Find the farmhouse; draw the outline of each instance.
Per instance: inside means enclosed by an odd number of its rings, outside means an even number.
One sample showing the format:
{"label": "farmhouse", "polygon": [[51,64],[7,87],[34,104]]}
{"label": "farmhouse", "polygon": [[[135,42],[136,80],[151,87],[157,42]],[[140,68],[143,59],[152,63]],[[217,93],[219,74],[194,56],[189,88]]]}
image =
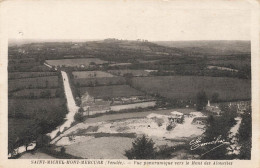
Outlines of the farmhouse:
{"label": "farmhouse", "polygon": [[83,108],[84,112],[83,114],[86,115],[91,115],[97,112],[105,112],[110,110],[110,103],[112,102],[108,101],[104,101],[103,99],[96,99],[92,97],[86,93],[87,94],[84,94],[81,98],[82,102],[81,107]]}

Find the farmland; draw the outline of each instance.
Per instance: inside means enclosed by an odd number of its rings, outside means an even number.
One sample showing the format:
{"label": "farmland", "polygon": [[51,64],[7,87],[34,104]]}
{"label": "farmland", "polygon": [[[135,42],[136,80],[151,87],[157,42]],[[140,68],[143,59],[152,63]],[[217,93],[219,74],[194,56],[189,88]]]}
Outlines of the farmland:
{"label": "farmland", "polygon": [[[63,99],[57,98],[54,98],[50,99],[9,99],[8,106],[9,104],[8,115],[14,117],[19,116],[23,117],[27,118],[26,117],[30,118],[31,117],[36,118],[34,117],[42,118],[54,116],[60,112],[64,113],[61,111],[65,108],[66,110],[66,101]],[[57,109],[57,107],[59,107],[62,109]]]}
{"label": "farmland", "polygon": [[115,76],[116,77],[110,77],[94,78],[88,78],[74,79],[75,86],[76,85],[82,87],[100,86],[111,85],[120,85],[125,84],[125,79],[123,77],[119,77]]}
{"label": "farmland", "polygon": [[[18,98],[45,98],[49,97],[47,98],[52,98],[61,96],[61,93],[59,93],[64,91],[57,89],[25,89],[14,92],[11,93],[11,97]],[[10,97],[10,94],[9,95]]]}
{"label": "farmland", "polygon": [[211,97],[213,93],[219,93],[219,98],[223,101],[227,101],[249,99],[251,98],[251,92],[250,88],[251,84],[250,80],[238,79],[234,78],[216,77],[209,77],[187,76],[158,76],[156,77],[139,77],[133,78],[133,86],[148,93],[158,94],[164,97],[173,99],[194,100],[196,95],[199,91],[203,90],[207,93],[208,97]]}
{"label": "farmland", "polygon": [[38,77],[51,76],[56,76],[59,74],[56,72],[10,72],[8,75],[8,79],[13,79],[28,78]]}
{"label": "farmland", "polygon": [[132,74],[134,76],[149,76],[149,72],[148,72],[144,70],[132,70],[126,69],[128,70],[122,69],[124,70],[110,70],[107,72],[111,72],[109,73],[119,76],[125,76],[127,74]]}
{"label": "farmland", "polygon": [[73,73],[72,71],[72,76],[74,84],[78,87],[88,87],[97,86],[116,85],[120,85],[125,84],[125,79],[122,77],[115,76],[110,73],[109,73],[102,71],[74,71]]}
{"label": "farmland", "polygon": [[[173,45],[155,43],[144,40],[133,41],[112,39],[107,39],[100,41],[74,42],[51,42],[26,44],[9,48],[8,79],[8,106],[9,146],[23,145],[27,142],[36,140],[57,128],[54,132],[51,143],[59,154],[62,146],[66,149],[65,153],[84,158],[126,158],[123,154],[125,150],[131,148],[131,143],[137,135],[146,134],[155,141],[158,146],[167,144],[174,145],[188,141],[192,138],[200,135],[205,131],[204,126],[193,122],[194,117],[204,117],[210,113],[206,105],[209,99],[212,106],[219,106],[222,104],[244,100],[251,101],[251,75],[249,43],[223,42],[212,43],[202,42],[192,47],[192,43]],[[166,124],[170,121],[167,117],[163,127],[158,124],[158,120],[148,115],[171,115],[174,109],[183,114],[185,122],[174,124],[173,130],[167,130]],[[201,92],[207,94],[203,99],[203,108],[197,109],[200,98],[197,94]],[[61,125],[66,120],[65,124],[67,128],[74,122],[69,129],[63,129],[65,125]],[[61,70],[63,75],[67,74],[68,78],[61,78]],[[90,150],[97,149],[104,149],[104,152]],[[244,45],[245,51],[240,49],[240,45]],[[70,114],[65,118],[69,108]],[[60,130],[62,134],[56,137]],[[170,118],[174,122],[177,118]],[[72,92],[63,92],[71,89]],[[218,98],[212,101],[214,96]],[[28,140],[28,136],[34,138]],[[214,46],[221,43],[221,46]],[[176,143],[175,140],[181,141]]]}
{"label": "farmland", "polygon": [[58,83],[58,76],[47,76],[49,77],[44,77],[26,78],[11,80],[9,80],[9,84],[8,86],[10,91],[18,90],[26,88],[54,88],[59,86]]}
{"label": "farmland", "polygon": [[72,72],[72,73],[74,77],[74,79],[89,78],[100,78],[109,77],[113,77],[113,75],[112,74],[101,71],[76,71]]}
{"label": "farmland", "polygon": [[46,63],[52,66],[58,67],[59,65],[60,67],[64,66],[68,67],[79,66],[84,65],[82,66],[87,66],[95,64],[103,64],[108,62],[95,58],[85,58],[83,59],[68,59],[52,60],[46,60]]}
{"label": "farmland", "polygon": [[250,66],[251,64],[250,59],[242,59],[244,60],[238,59],[230,59],[228,60],[213,60],[209,61],[209,64],[215,65],[219,65],[228,67],[232,66],[237,69],[238,69],[244,66]]}
{"label": "farmland", "polygon": [[62,123],[67,112],[66,104],[66,100],[64,97],[63,86],[60,72],[55,72],[51,69],[43,64],[43,58],[28,54],[28,52],[10,49],[9,51],[8,74],[8,146],[8,150],[9,152],[18,147],[26,143],[34,141],[39,137],[51,131]]}
{"label": "farmland", "polygon": [[108,97],[112,98],[117,97],[122,97],[139,96],[144,95],[143,93],[139,91],[134,89],[127,85],[114,85],[116,86],[110,85],[112,86],[107,86],[89,87],[81,87],[80,89],[80,93],[83,95],[86,91],[92,96],[96,98],[103,98]]}

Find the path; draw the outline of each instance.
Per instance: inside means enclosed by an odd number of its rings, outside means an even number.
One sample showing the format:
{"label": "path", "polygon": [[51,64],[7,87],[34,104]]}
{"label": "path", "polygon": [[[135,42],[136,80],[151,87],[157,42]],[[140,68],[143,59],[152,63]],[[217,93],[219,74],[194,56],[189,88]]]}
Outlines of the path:
{"label": "path", "polygon": [[60,126],[55,129],[55,130],[48,134],[51,138],[52,139],[56,136],[58,132],[63,132],[66,127],[69,128],[74,121],[74,116],[78,111],[79,107],[76,105],[71,89],[67,74],[66,72],[62,71],[61,70],[63,80],[64,88],[67,101],[68,114],[66,116],[66,121]]}
{"label": "path", "polygon": [[232,143],[228,148],[228,154],[231,155],[233,154],[238,155],[240,152],[240,146],[238,142],[238,138],[237,137],[238,133],[241,123],[242,118],[240,117],[236,117],[235,119],[237,122],[230,130],[229,138],[231,139],[231,143]]}

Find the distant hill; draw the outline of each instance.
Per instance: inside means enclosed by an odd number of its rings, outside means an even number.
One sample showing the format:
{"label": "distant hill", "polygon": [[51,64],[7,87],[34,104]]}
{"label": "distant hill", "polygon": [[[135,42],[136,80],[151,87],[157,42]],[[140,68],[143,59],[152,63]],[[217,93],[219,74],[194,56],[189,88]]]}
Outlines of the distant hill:
{"label": "distant hill", "polygon": [[250,41],[157,41],[156,44],[169,47],[172,47],[185,50],[186,51],[197,53],[212,55],[224,55],[243,54],[250,54],[251,50],[251,46]]}

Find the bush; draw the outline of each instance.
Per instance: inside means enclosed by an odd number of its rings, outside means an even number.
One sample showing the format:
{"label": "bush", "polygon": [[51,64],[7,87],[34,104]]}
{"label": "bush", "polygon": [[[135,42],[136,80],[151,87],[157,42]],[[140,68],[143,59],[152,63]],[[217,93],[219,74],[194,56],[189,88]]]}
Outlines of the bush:
{"label": "bush", "polygon": [[153,143],[152,139],[148,139],[144,134],[143,136],[136,139],[132,144],[133,145],[131,149],[126,151],[125,154],[125,156],[129,159],[155,159],[156,151],[154,145],[154,141]]}
{"label": "bush", "polygon": [[[211,142],[216,140],[216,138],[221,138],[221,139],[225,138],[228,142],[229,139],[227,139],[229,136],[230,130],[236,123],[235,117],[236,118],[237,117],[237,113],[231,108],[226,108],[223,112],[221,116],[216,116],[210,115],[207,120],[206,131],[205,129],[203,141],[206,142]],[[219,159],[217,160],[224,159],[230,159],[229,157],[231,156],[227,155],[228,149],[227,151],[228,144],[224,144],[213,150],[210,150],[217,146],[212,145],[208,145],[203,148],[201,148],[203,153],[207,152],[206,156],[202,154],[200,159]]]}
{"label": "bush", "polygon": [[219,100],[219,94],[215,92],[215,94],[214,92],[211,98],[212,103],[217,103]]}
{"label": "bush", "polygon": [[240,128],[239,129],[239,133],[238,135],[239,141],[238,141],[241,146],[239,157],[241,159],[247,159],[247,160],[251,159],[252,140],[252,120],[251,111],[251,107],[249,107],[244,114],[241,115],[242,119]]}
{"label": "bush", "polygon": [[161,147],[160,145],[158,152],[156,154],[156,159],[170,159],[172,157],[172,153],[175,151],[175,147],[166,145],[162,145]]}
{"label": "bush", "polygon": [[206,91],[201,91],[197,93],[197,98],[196,96],[197,100],[197,108],[195,108],[199,111],[203,109],[207,104],[207,96],[205,92]]}
{"label": "bush", "polygon": [[66,150],[65,147],[61,147],[60,152],[62,154],[64,154]]}
{"label": "bush", "polygon": [[166,128],[167,131],[169,131],[173,129],[173,126],[172,125],[168,125]]}
{"label": "bush", "polygon": [[76,113],[74,116],[74,120],[78,122],[83,122],[84,121],[83,114],[81,113]]}

